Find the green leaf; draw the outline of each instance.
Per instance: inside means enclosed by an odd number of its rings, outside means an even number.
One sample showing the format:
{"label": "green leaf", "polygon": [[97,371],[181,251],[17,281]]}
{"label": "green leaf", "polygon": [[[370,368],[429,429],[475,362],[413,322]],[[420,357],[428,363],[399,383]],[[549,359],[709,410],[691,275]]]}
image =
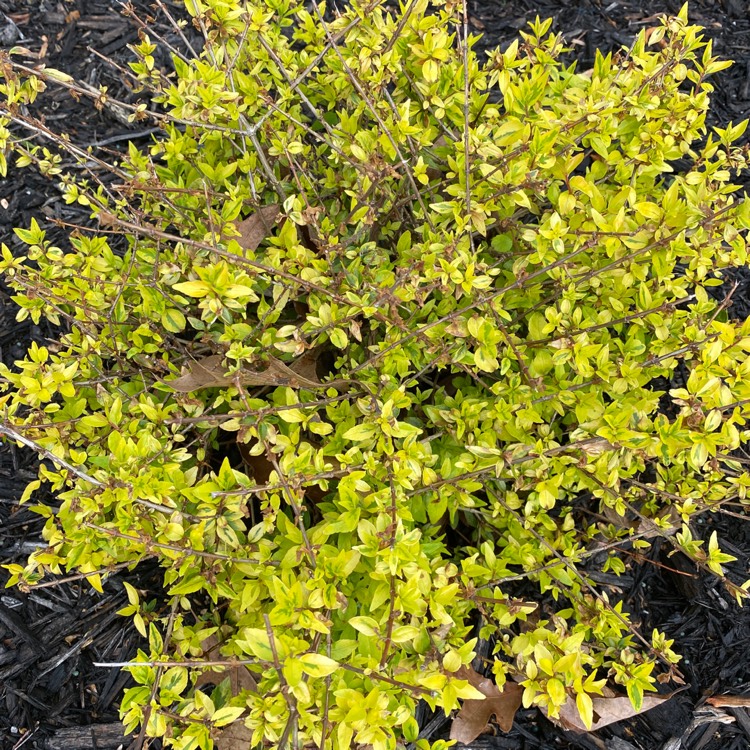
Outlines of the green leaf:
{"label": "green leaf", "polygon": [[343,438],[347,440],[355,441],[356,442],[370,440],[376,433],[376,429],[375,425],[369,424],[360,424],[351,428],[344,433]]}
{"label": "green leaf", "polygon": [[213,725],[219,727],[224,726],[234,722],[247,710],[243,707],[224,706],[226,707],[217,709],[211,718]]}
{"label": "green leaf", "polygon": [[339,664],[334,660],[324,655],[316,653],[303,654],[299,658],[304,672],[312,677],[323,677],[332,673],[339,668]]}
{"label": "green leaf", "polygon": [[274,656],[270,643],[269,637],[266,631],[258,628],[243,628],[241,632],[241,638],[236,641],[237,645],[246,652],[264,661],[273,662]]}
{"label": "green leaf", "polygon": [[558,678],[553,678],[547,681],[546,691],[553,703],[557,706],[561,706],[567,701],[567,696],[564,684]]}
{"label": "green leaf", "polygon": [[178,333],[184,331],[187,321],[183,313],[175,309],[170,309],[164,312],[161,319],[163,325],[166,330],[172,333]]}
{"label": "green leaf", "polygon": [[584,692],[579,692],[576,697],[576,704],[580,717],[587,729],[591,729],[593,722],[593,702],[590,696]]}
{"label": "green leaf", "polygon": [[125,589],[129,603],[133,606],[139,606],[139,596],[138,591],[129,583],[123,580],[123,585]]}
{"label": "green leaf", "polygon": [[474,361],[476,365],[482,372],[493,373],[499,368],[499,364],[497,358],[490,353],[483,347],[479,347],[474,354]]}
{"label": "green leaf", "polygon": [[179,695],[187,688],[188,682],[188,670],[184,667],[172,667],[165,672],[159,684],[161,690],[165,690],[173,693]]}
{"label": "green leaf", "polygon": [[206,585],[206,579],[196,572],[193,572],[181,581],[170,587],[169,594],[174,596],[178,595],[182,596],[199,591]]}
{"label": "green leaf", "polygon": [[412,626],[399,626],[394,628],[391,634],[391,640],[395,643],[405,643],[414,639],[420,632],[419,628]]}
{"label": "green leaf", "polygon": [[348,624],[352,626],[357,631],[367,636],[373,636],[379,634],[379,626],[377,621],[370,617],[366,616],[356,616],[348,619]]}
{"label": "green leaf", "polygon": [[455,651],[451,649],[443,656],[443,666],[446,671],[451,672],[456,672],[462,667],[462,661],[460,655]]}
{"label": "green leaf", "polygon": [[204,281],[190,281],[178,283],[173,286],[173,289],[190,297],[201,298],[209,294],[213,291],[211,286]]}
{"label": "green leaf", "polygon": [[643,700],[643,692],[635,680],[626,683],[626,689],[633,707],[636,711],[640,711]]}
{"label": "green leaf", "polygon": [[329,336],[330,340],[337,348],[341,349],[345,349],[348,344],[348,338],[344,331],[338,328],[335,328],[330,331]]}

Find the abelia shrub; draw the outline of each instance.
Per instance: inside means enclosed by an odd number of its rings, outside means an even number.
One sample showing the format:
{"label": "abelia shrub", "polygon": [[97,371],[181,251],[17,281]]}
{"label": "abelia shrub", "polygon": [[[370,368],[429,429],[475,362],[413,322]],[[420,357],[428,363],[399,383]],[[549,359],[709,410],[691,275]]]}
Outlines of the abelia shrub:
{"label": "abelia shrub", "polygon": [[748,584],[729,575],[717,535],[702,539],[694,520],[727,504],[744,508],[750,478],[736,451],[748,439],[750,323],[728,318],[723,271],[746,264],[750,209],[732,181],[747,163],[743,123],[707,131],[711,75],[725,67],[684,11],[615,55],[598,55],[589,71],[561,62],[564,42],[539,20],[506,49],[479,60],[459,2],[413,1],[394,15],[379,2],[354,1],[334,19],[298,0],[186,0],[186,10],[206,41],[198,57],[175,50],[171,72],[155,66],[156,42],[143,33],[131,70],[145,100],[130,107],[131,120],[154,119],[162,129],[146,149],[131,145],[119,163],[92,166],[86,151],[38,126],[30,105],[48,85],[87,93],[67,74],[3,61],[1,142],[14,167],[33,165],[59,181],[67,202],[87,209],[94,224],[72,232],[68,249],[53,246],[41,222],[15,230],[25,253],[3,249],[2,270],[23,318],[46,319],[63,329],[57,343],[33,347],[14,368],[2,367],[3,434],[38,451],[43,460],[23,499],[30,502],[43,484],[55,493],[59,508],[37,503],[48,546],[10,569],[10,583],[31,587],[47,575],[77,570],[97,589],[116,567],[154,558],[164,567],[165,600],[128,586],[127,614],[148,641],[129,667],[136,683],[121,702],[124,724],[179,750],[219,746],[351,748],[444,747],[418,738],[417,703],[449,713],[482,696],[473,668],[493,677],[500,695],[516,694],[554,717],[572,705],[588,727],[604,686],[627,692],[636,711],[658,680],[668,682],[679,659],[663,634],[639,632],[617,592],[596,583],[596,573],[623,574],[656,538],[685,553],[741,601]]}

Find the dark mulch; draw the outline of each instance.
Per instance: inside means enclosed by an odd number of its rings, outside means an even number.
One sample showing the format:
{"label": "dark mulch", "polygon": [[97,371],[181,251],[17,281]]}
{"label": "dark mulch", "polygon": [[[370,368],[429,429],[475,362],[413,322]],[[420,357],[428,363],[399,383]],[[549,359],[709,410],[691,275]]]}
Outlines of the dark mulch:
{"label": "dark mulch", "polygon": [[[137,571],[124,571],[109,578],[102,596],[76,579],[26,593],[9,588],[0,595],[0,749],[78,750],[116,748],[122,741],[116,722],[118,699],[130,678],[117,670],[94,667],[94,663],[126,661],[140,645],[140,638],[127,619],[115,615],[125,601],[122,579],[156,597],[161,574],[152,566],[140,566]],[[740,609],[715,580],[701,577],[664,544],[656,546],[619,581],[620,592],[634,619],[648,635],[655,626],[665,631],[685,658],[680,667],[688,688],[660,708],[592,735],[565,734],[533,710],[519,712],[511,734],[483,735],[472,747],[515,750],[581,748],[595,750],[747,750],[750,746],[750,720],[746,708],[711,709],[702,702],[707,695],[750,693],[750,608]],[[103,60],[100,54],[123,66],[130,57],[126,45],[137,40],[139,21],[120,16],[117,0],[0,0],[0,9],[15,22],[15,28],[0,21],[0,46],[23,45],[52,67],[59,68],[92,85],[106,84],[115,99],[130,102],[136,98],[123,74]],[[638,30],[655,24],[658,13],[679,11],[681,1],[663,0],[471,0],[472,30],[484,32],[481,49],[509,43],[533,16],[553,17],[582,69],[591,65],[596,48],[608,51],[630,44]],[[691,20],[705,26],[717,55],[734,59],[737,65],[716,77],[711,123],[721,125],[750,116],[750,5],[744,0],[692,0]],[[0,448],[0,563],[23,563],[26,554],[42,544],[40,517],[16,503],[26,483],[34,477],[35,456],[7,445]],[[128,123],[113,109],[98,111],[59,92],[41,99],[47,123],[70,133],[75,142],[96,145],[101,154],[125,147],[128,138],[148,139],[148,126]],[[12,244],[12,226],[27,226],[32,214],[79,224],[88,221],[83,211],[63,205],[55,188],[30,170],[15,171],[0,183],[0,223],[4,242]],[[0,358],[8,365],[21,356],[31,341],[44,342],[56,334],[46,324],[17,323],[8,291],[0,281]],[[730,568],[734,581],[748,577],[750,527],[742,520],[724,514],[705,519],[706,531],[716,529],[724,549],[739,558]],[[740,319],[750,314],[750,273],[743,270],[733,277],[740,284],[732,299],[731,313]],[[149,8],[147,0],[132,3],[141,19],[157,16],[148,24],[171,43],[180,44],[167,23]],[[65,231],[51,227],[52,237],[64,247]],[[166,55],[158,62],[169,67]]]}

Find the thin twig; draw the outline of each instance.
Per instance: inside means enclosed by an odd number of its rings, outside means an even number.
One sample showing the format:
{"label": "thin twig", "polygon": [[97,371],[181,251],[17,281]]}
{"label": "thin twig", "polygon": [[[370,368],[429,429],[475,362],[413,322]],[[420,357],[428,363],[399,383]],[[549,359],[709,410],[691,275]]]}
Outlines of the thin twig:
{"label": "thin twig", "polygon": [[107,528],[88,522],[84,522],[83,525],[98,531],[103,534],[135,542],[143,545],[147,548],[151,548],[164,549],[190,556],[194,556],[212,560],[223,560],[234,563],[241,563],[258,565],[265,564],[272,566],[280,565],[278,561],[271,560],[263,561],[256,559],[236,557],[219,553],[214,553],[187,548],[156,542],[151,539],[143,539],[139,537],[125,534],[115,529]]}
{"label": "thin twig", "polygon": [[137,560],[132,560],[89,572],[72,575],[41,583],[35,583],[25,584],[25,587],[31,590],[54,587],[79,580],[84,580],[93,576],[110,574],[128,567],[133,566],[150,556],[147,555]]}
{"label": "thin twig", "polygon": [[21,434],[7,424],[7,422],[0,425],[0,434],[17,441],[30,448],[45,458],[67,470],[79,478],[96,487],[104,487],[105,485],[91,476],[81,469],[74,466],[64,459],[55,455],[45,448],[29,438]]}
{"label": "thin twig", "polygon": [[460,44],[463,61],[464,83],[464,100],[463,104],[464,126],[463,138],[464,152],[464,160],[465,196],[466,208],[470,246],[474,250],[474,239],[472,227],[472,203],[471,180],[470,141],[470,128],[469,111],[470,107],[469,90],[468,45],[468,0],[462,0],[462,6],[463,24]]}

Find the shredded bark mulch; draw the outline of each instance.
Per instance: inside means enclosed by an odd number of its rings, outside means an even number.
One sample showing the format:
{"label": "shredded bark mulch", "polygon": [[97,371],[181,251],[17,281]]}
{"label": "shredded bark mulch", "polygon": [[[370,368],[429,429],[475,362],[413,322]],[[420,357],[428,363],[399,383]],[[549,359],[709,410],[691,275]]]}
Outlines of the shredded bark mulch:
{"label": "shredded bark mulch", "polygon": [[[0,749],[109,750],[130,744],[118,722],[118,700],[131,677],[116,669],[95,667],[95,663],[127,661],[143,643],[128,619],[115,614],[126,602],[123,579],[146,592],[145,598],[159,598],[160,570],[149,564],[111,576],[100,596],[85,582],[63,578],[24,594],[16,588],[0,590]],[[606,582],[613,597],[621,596],[635,621],[647,635],[655,627],[666,632],[684,658],[680,666],[687,688],[658,708],[594,734],[580,735],[563,732],[534,710],[520,710],[511,733],[484,734],[470,746],[479,750],[748,750],[750,746],[750,715],[744,705],[712,706],[705,699],[716,695],[750,696],[750,607],[739,608],[715,579],[703,577],[665,544],[656,543],[642,559],[634,560],[628,575]],[[117,0],[0,0],[0,47],[21,46],[29,50],[28,64],[43,62],[93,86],[107,85],[112,98],[131,103],[136,97],[121,70],[132,57],[126,46],[136,41],[142,21],[176,47],[181,44],[169,23],[145,0],[129,4],[135,15],[123,16]],[[472,31],[484,33],[481,50],[509,43],[534,16],[554,17],[554,29],[562,32],[581,70],[591,66],[596,48],[607,51],[631,44],[638,30],[658,24],[658,14],[678,12],[682,2],[662,0],[470,0]],[[744,0],[692,0],[691,21],[704,25],[718,55],[736,60],[735,66],[716,77],[710,124],[723,126],[750,116],[750,5]],[[0,563],[22,563],[32,550],[43,546],[41,518],[17,503],[25,485],[35,477],[36,456],[6,444],[0,447]],[[40,99],[47,123],[70,133],[75,142],[93,145],[102,156],[124,148],[132,138],[144,144],[153,132],[148,125],[131,123],[115,108],[94,109],[85,101],[77,102],[61,91]],[[12,227],[27,226],[32,216],[85,224],[86,212],[64,205],[56,188],[31,170],[12,170],[0,184],[0,222],[3,241],[13,245]],[[0,283],[0,357],[8,366],[21,357],[30,343],[53,340],[56,332],[45,323],[17,322],[9,290]],[[738,558],[729,568],[734,581],[749,577],[750,527],[744,518],[719,514],[703,518],[707,534],[716,529],[723,549]],[[750,315],[750,272],[742,268],[730,280],[739,284],[732,298],[731,314],[741,320]],[[50,225],[50,237],[65,248],[65,230]],[[433,738],[446,735],[448,721],[435,719]],[[176,4],[165,2],[171,14],[180,12]],[[170,69],[167,55],[157,62]],[[8,578],[0,571],[0,586]]]}

